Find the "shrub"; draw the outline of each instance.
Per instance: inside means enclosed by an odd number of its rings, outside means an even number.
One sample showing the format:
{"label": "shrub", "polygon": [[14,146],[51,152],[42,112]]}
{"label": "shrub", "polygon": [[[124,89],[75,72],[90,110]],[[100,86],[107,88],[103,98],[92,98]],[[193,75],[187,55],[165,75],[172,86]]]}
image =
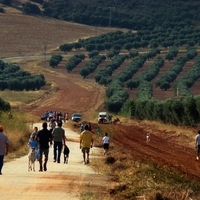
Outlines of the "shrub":
{"label": "shrub", "polygon": [[105,163],[106,164],[114,164],[116,161],[114,157],[109,156],[109,157],[106,158]]}
{"label": "shrub", "polygon": [[41,12],[40,8],[36,5],[29,2],[25,2],[27,3],[24,3],[22,8],[22,12],[26,14],[34,14],[39,15]]}

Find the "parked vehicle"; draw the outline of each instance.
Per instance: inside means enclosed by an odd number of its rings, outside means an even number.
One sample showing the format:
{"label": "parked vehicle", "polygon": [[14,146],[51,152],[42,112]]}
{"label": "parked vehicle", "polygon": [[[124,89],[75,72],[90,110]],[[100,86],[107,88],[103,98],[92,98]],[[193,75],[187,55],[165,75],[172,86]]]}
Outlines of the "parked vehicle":
{"label": "parked vehicle", "polygon": [[72,118],[71,116],[72,121],[78,122],[82,120],[82,114],[80,113],[76,113],[72,114]]}
{"label": "parked vehicle", "polygon": [[60,112],[56,112],[56,113],[53,111],[45,111],[45,113],[41,116],[41,120],[49,121],[53,118],[54,119],[56,119],[56,117],[60,119],[58,120],[64,120],[64,117],[62,113]]}
{"label": "parked vehicle", "polygon": [[103,123],[101,124],[106,123],[111,123],[112,116],[110,115],[106,112],[99,112],[98,119],[98,123]]}

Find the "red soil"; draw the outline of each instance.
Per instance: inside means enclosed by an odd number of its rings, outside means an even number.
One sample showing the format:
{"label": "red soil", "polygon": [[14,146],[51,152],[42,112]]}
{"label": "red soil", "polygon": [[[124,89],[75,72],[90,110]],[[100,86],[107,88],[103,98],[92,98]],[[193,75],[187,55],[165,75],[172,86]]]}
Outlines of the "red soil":
{"label": "red soil", "polygon": [[[131,121],[129,124],[125,123],[114,125],[107,125],[110,126],[114,126],[115,130],[114,143],[130,152],[134,158],[138,158],[145,161],[149,161],[179,172],[189,178],[196,178],[200,180],[200,161],[196,160],[195,148],[190,147],[194,142],[194,138],[174,132],[170,132],[158,130],[152,125],[145,124],[142,122]],[[94,112],[99,109],[103,102],[105,89],[89,79],[81,79],[80,75],[67,73],[62,67],[55,70],[59,73],[58,77],[51,73],[44,74],[47,80],[55,83],[60,86],[60,90],[45,98],[33,104],[30,110],[34,115],[41,116],[45,110],[59,110],[71,114],[78,111],[83,113],[84,119],[96,123],[96,119],[94,116]],[[146,140],[146,136],[147,132],[151,132],[151,141],[147,143]],[[192,137],[195,137],[195,132]]]}

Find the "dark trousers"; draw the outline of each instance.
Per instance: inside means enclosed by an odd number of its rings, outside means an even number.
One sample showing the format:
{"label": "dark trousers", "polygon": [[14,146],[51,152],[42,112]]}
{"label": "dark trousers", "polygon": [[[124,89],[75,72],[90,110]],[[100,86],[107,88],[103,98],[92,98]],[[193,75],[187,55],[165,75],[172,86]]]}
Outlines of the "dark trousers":
{"label": "dark trousers", "polygon": [[0,155],[0,174],[3,166],[4,155]]}
{"label": "dark trousers", "polygon": [[54,160],[58,162],[59,163],[60,163],[60,159],[62,148],[62,142],[54,141]]}

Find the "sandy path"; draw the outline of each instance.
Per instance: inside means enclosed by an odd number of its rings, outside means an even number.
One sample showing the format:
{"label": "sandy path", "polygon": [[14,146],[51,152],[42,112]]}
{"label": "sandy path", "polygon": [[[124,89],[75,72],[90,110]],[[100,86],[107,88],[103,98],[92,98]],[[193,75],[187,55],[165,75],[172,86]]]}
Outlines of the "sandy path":
{"label": "sandy path", "polygon": [[[78,142],[74,142],[66,141],[70,149],[70,155],[68,164],[63,164],[63,156],[60,164],[53,162],[53,148],[50,148],[50,152],[49,159],[47,167],[48,168],[47,172],[39,172],[39,164],[36,160],[36,171],[28,172],[27,165],[27,156],[22,157],[13,161],[5,163],[2,171],[3,175],[0,178],[0,188],[1,200],[11,200],[9,199],[18,200],[28,199],[30,200],[34,199],[45,200],[45,199],[60,200],[64,199],[77,200],[81,198],[81,194],[90,192],[95,193],[99,193],[105,191],[106,183],[106,177],[102,176],[97,173],[88,165],[82,165],[82,155],[80,151]],[[69,140],[78,141],[80,135],[66,128],[66,135]],[[98,154],[99,150],[96,148],[92,148],[91,153],[91,164],[93,156]],[[39,129],[42,124],[38,124]],[[101,196],[105,194],[99,194]]]}

